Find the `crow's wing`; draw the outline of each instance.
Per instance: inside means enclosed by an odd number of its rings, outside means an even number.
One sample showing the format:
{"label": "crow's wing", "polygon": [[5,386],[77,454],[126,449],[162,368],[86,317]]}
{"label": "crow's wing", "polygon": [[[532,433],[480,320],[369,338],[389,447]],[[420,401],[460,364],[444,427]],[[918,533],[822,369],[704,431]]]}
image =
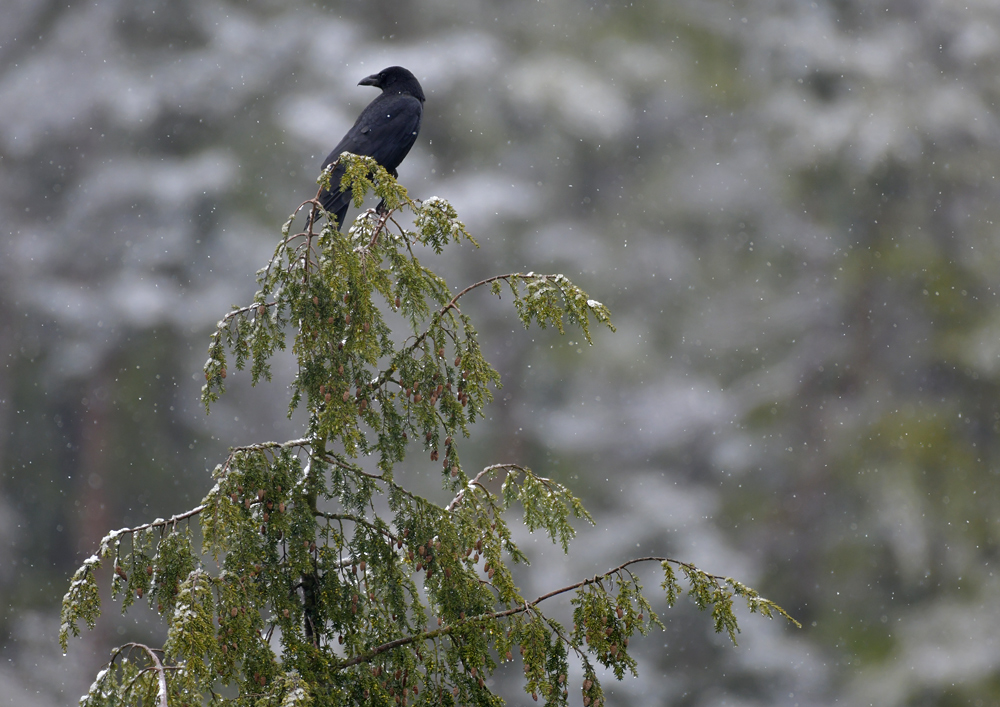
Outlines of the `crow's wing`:
{"label": "crow's wing", "polygon": [[[376,161],[390,172],[394,172],[412,147],[419,131],[422,114],[422,104],[417,98],[404,94],[382,94],[366,107],[354,125],[324,161],[324,168],[336,160],[344,152],[373,157]],[[331,174],[331,190],[322,194],[320,198],[325,209],[338,217],[338,226],[342,226],[352,197],[350,191],[342,192],[338,186],[345,171],[338,165]]]}

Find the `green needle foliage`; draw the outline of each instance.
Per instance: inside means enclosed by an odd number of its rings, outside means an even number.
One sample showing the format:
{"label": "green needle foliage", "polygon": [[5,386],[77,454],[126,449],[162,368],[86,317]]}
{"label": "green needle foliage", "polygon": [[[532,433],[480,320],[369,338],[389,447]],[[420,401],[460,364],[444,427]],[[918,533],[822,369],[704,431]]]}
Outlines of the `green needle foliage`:
{"label": "green needle foliage", "polygon": [[[515,464],[492,465],[470,477],[461,463],[457,439],[466,437],[499,385],[499,376],[482,355],[472,322],[460,307],[473,289],[508,290],[524,325],[579,327],[589,342],[592,321],[611,327],[608,310],[561,275],[509,274],[488,278],[453,294],[443,279],[419,262],[417,251],[473,240],[449,203],[436,197],[419,203],[370,159],[349,156],[345,178],[359,201],[372,190],[384,203],[362,215],[345,234],[313,200],[304,203],[305,231],[293,232],[293,215],[269,264],[259,272],[260,289],[250,305],[234,309],[220,321],[210,346],[202,398],[207,407],[224,392],[228,367],[249,368],[254,382],[270,377],[269,358],[290,342],[297,364],[288,412],[304,405],[309,419],[302,439],[236,448],[214,471],[215,485],[199,506],[174,517],[112,532],[77,572],[63,602],[60,640],[64,650],[81,620],[92,628],[101,610],[95,572],[106,560],[114,564],[112,590],[124,609],[144,597],[169,625],[167,643],[157,649],[131,642],[117,649],[80,704],[196,705],[208,702],[238,705],[501,705],[485,681],[502,663],[519,662],[528,693],[550,705],[568,704],[570,658],[582,665],[581,700],[588,707],[603,704],[597,663],[620,679],[637,668],[628,650],[630,637],[660,624],[631,569],[637,563],[660,562],[665,576],[662,588],[671,606],[683,592],[673,568],[680,568],[691,596],[735,642],[734,597],[767,616],[788,614],[744,585],[668,558],[641,558],[531,600],[524,598],[511,576],[510,563],[528,561],[515,543],[504,512],[520,505],[527,528],[544,531],[566,551],[574,533],[571,519],[593,520],[566,487]],[[452,499],[445,507],[416,495],[394,479],[394,466],[415,448],[441,463],[442,483]],[[543,613],[543,602],[563,594],[571,596],[574,625],[567,628]],[[409,323],[403,338],[385,320],[391,310]],[[412,228],[400,225],[400,213],[412,213]]]}

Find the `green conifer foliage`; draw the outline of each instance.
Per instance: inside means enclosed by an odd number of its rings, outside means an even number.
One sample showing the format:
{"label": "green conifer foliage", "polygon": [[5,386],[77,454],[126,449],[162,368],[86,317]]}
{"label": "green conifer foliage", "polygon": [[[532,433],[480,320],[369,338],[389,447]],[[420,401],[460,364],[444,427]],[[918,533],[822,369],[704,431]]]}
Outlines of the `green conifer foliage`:
{"label": "green conifer foliage", "polygon": [[[519,664],[527,693],[552,705],[567,705],[572,690],[589,707],[604,703],[597,664],[621,678],[637,669],[628,649],[630,637],[659,623],[632,569],[637,563],[660,562],[667,603],[683,594],[674,569],[678,567],[697,606],[712,613],[716,630],[735,638],[734,596],[765,616],[787,613],[746,586],[666,557],[634,558],[604,573],[531,599],[523,596],[513,579],[509,564],[528,560],[515,544],[505,511],[519,505],[527,528],[545,532],[566,551],[574,533],[572,519],[593,520],[566,487],[517,464],[495,464],[470,476],[460,460],[458,440],[467,436],[500,383],[498,374],[483,357],[471,319],[461,310],[464,298],[477,289],[509,293],[524,325],[578,327],[589,342],[593,321],[611,328],[608,310],[561,275],[511,273],[488,278],[453,294],[444,280],[421,263],[416,252],[428,247],[435,251],[471,238],[448,201],[434,197],[419,203],[369,158],[351,158],[344,182],[352,186],[357,204],[372,190],[383,202],[343,233],[309,200],[296,212],[306,220],[305,231],[293,232],[290,218],[271,261],[258,273],[260,288],[252,303],[226,314],[211,339],[202,398],[207,408],[224,392],[228,366],[249,367],[254,383],[270,377],[269,360],[295,333],[291,345],[297,365],[288,412],[304,405],[309,421],[301,439],[235,448],[214,471],[215,485],[199,506],[169,519],[111,532],[75,575],[63,603],[60,641],[64,649],[81,621],[93,628],[101,608],[94,572],[107,560],[114,564],[112,590],[126,611],[135,599],[146,599],[169,626],[162,649],[130,643],[116,649],[81,704],[194,705],[209,701],[237,705],[501,705],[485,682],[503,663]],[[394,479],[394,466],[415,450],[441,462],[442,483],[453,499],[445,507],[418,496]],[[545,602],[566,594],[573,607],[573,627],[564,627],[544,613]],[[403,336],[386,323],[389,310],[401,314],[409,326]],[[570,660],[582,665],[582,683],[569,685]]]}

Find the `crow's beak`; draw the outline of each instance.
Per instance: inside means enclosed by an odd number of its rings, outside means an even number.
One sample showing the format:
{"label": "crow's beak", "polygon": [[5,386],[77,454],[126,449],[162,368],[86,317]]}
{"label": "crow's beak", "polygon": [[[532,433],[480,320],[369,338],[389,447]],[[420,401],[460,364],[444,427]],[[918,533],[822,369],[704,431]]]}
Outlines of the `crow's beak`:
{"label": "crow's beak", "polygon": [[357,85],[364,86],[369,86],[380,87],[379,78],[378,74],[373,74],[361,80]]}

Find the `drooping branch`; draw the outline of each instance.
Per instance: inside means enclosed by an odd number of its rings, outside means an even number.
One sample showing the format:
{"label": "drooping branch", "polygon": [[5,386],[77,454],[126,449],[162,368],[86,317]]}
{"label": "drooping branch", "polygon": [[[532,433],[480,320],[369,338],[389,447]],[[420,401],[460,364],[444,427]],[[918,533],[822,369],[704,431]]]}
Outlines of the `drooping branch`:
{"label": "drooping branch", "polygon": [[206,509],[206,504],[201,504],[185,512],[171,516],[168,520],[160,519],[144,524],[138,526],[122,528],[109,533],[106,539],[111,539],[126,534],[134,534],[146,530],[158,528],[176,527],[178,523],[196,516]]}
{"label": "drooping branch", "polygon": [[[539,604],[549,599],[593,584],[597,584],[622,572],[632,565],[650,562],[669,563],[685,568],[710,580],[718,587],[724,584],[731,584],[730,580],[723,576],[704,573],[692,564],[665,557],[647,556],[629,560],[603,573],[551,591],[523,604],[503,610],[482,614],[462,620],[428,631],[399,638],[385,643],[339,664],[337,669],[344,669],[361,663],[365,663],[388,651],[410,644],[432,640],[452,633],[465,626],[483,624],[522,613],[536,611]],[[575,647],[574,643],[560,634],[560,639]],[[781,610],[782,615],[795,622]]]}
{"label": "drooping branch", "polygon": [[313,515],[332,521],[348,521],[356,524],[365,526],[385,537],[395,543],[401,542],[401,539],[386,529],[379,526],[375,523],[363,517],[347,513],[332,513],[319,510],[315,510]]}

